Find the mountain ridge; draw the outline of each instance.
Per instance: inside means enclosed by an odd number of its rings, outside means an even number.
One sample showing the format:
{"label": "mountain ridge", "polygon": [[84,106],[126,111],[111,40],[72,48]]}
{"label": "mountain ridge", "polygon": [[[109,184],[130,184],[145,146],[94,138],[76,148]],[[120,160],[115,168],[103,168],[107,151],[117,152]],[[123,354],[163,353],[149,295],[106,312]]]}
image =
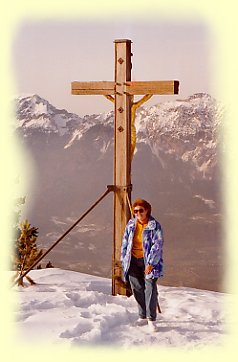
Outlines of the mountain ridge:
{"label": "mountain ridge", "polygon": [[[205,175],[209,164],[215,161],[214,153],[217,153],[217,140],[221,117],[220,113],[221,111],[212,97],[204,93],[197,93],[184,100],[169,101],[147,108],[141,107],[137,114],[135,124],[137,131],[137,143],[145,142],[150,146],[152,153],[158,156],[159,151],[161,147],[157,145],[162,144],[163,150],[169,153],[173,153],[180,157],[185,161],[192,161],[196,166],[197,170]],[[114,113],[113,111],[96,115],[88,115],[82,118],[73,113],[70,113],[65,110],[58,110],[46,100],[37,95],[29,97],[20,97],[16,100],[18,103],[16,114],[19,121],[18,127],[23,128],[25,136],[35,130],[48,133],[52,132],[57,133],[61,136],[67,134],[70,138],[64,147],[68,148],[81,139],[82,135],[91,128],[101,124],[109,127],[113,127],[113,121]],[[201,146],[203,149],[206,144],[206,150],[209,154],[207,158],[201,162]],[[191,147],[194,143],[194,137],[199,138],[196,145],[196,149]],[[168,141],[172,139],[176,147],[174,151]],[[196,161],[200,158],[199,162]]]}

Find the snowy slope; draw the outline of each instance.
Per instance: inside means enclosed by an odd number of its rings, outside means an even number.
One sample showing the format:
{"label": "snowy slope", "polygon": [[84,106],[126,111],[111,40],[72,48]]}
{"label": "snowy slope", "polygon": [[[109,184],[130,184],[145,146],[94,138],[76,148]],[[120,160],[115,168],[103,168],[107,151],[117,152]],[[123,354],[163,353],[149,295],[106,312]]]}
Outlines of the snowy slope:
{"label": "snowy slope", "polygon": [[147,326],[140,327],[134,326],[137,318],[137,308],[133,297],[128,298],[123,296],[111,297],[111,280],[80,273],[54,268],[53,269],[33,270],[30,274],[37,284],[33,286],[26,284],[26,288],[18,287],[13,288],[19,299],[19,308],[16,313],[17,332],[22,339],[32,342],[39,340],[57,344],[61,343],[68,346],[83,345],[117,345],[125,348],[135,346],[149,345],[154,346],[180,346],[188,348],[218,345],[222,346],[225,340],[228,311],[232,301],[231,295],[190,288],[180,288],[159,286],[160,302],[162,313],[158,317],[159,332],[149,332]]}

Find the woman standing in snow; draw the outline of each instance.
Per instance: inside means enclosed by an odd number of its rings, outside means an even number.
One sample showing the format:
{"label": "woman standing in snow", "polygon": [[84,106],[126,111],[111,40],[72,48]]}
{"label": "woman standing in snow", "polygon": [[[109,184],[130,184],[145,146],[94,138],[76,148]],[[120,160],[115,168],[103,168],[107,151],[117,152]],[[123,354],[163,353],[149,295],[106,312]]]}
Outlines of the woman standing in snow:
{"label": "woman standing in snow", "polygon": [[121,261],[123,269],[123,277],[124,281],[129,280],[133,294],[138,305],[139,318],[136,325],[144,325],[148,323],[152,330],[157,330],[155,322],[156,320],[158,299],[157,284],[158,278],[163,276],[163,235],[161,225],[151,215],[151,205],[146,201],[142,199],[136,199],[133,204],[133,212],[135,217],[130,220],[126,227],[122,242],[121,255]]}

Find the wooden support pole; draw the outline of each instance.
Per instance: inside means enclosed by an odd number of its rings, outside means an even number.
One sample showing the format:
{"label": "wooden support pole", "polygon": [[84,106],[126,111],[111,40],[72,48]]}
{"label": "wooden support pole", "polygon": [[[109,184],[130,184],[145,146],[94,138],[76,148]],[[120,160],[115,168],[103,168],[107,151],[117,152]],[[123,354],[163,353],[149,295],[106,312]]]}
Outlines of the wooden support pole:
{"label": "wooden support pole", "polygon": [[112,191],[114,191],[114,185],[109,185],[108,184],[107,189],[104,193],[86,212],[72,225],[53,243],[54,244],[34,262],[30,266],[27,270],[25,270],[23,274],[18,278],[14,281],[14,285],[19,283],[33,268],[47,255],[48,255],[51,250],[56,247],[57,244],[66,237],[75,226],[93,210],[105,197],[108,194]]}
{"label": "wooden support pole", "polygon": [[115,187],[114,198],[114,242],[112,266],[112,295],[127,295],[126,289],[120,281],[121,279],[121,267],[120,263],[121,245],[122,238],[125,230],[125,227],[130,217],[130,211],[127,200],[127,191],[130,199],[131,195],[131,138],[131,96],[124,92],[124,85],[126,82],[131,80],[131,40],[114,40],[115,46],[115,113],[114,142],[114,183]]}

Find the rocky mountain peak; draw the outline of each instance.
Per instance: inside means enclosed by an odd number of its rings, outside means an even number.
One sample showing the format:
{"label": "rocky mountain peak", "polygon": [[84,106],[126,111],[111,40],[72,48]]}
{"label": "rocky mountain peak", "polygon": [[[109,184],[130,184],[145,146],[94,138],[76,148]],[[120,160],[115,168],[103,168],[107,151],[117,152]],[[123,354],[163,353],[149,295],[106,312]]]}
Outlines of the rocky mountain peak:
{"label": "rocky mountain peak", "polygon": [[36,94],[32,95],[19,97],[15,99],[16,104],[17,128],[23,129],[25,134],[32,133],[32,131],[38,130],[38,132],[54,133],[58,133],[59,135],[63,135],[66,133],[70,133],[82,123],[82,118],[75,114],[71,113],[64,109],[58,109],[51,104],[45,99]]}
{"label": "rocky mountain peak", "polygon": [[51,105],[48,101],[42,98],[38,95],[36,94],[32,94],[34,95],[22,96],[17,98],[17,118],[20,119],[31,119],[34,117],[38,117],[42,115],[46,114],[48,115],[53,113],[56,109],[56,108]]}

